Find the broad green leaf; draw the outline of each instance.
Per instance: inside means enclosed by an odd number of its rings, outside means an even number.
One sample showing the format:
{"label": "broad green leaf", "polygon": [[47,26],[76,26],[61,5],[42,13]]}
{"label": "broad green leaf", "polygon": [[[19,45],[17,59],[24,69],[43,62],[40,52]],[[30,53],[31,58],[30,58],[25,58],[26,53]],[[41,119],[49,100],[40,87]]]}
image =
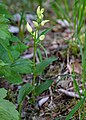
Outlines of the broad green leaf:
{"label": "broad green leaf", "polygon": [[[12,62],[11,59],[12,58],[13,60],[14,54],[17,55],[16,53],[12,54],[14,53],[7,48],[5,49],[1,44],[0,46],[0,58],[3,62],[7,63],[11,63]],[[11,58],[10,59],[10,57],[11,57]]]}
{"label": "broad green leaf", "polygon": [[[8,26],[8,21],[5,16],[4,16],[5,14],[4,13],[2,15],[0,14],[0,43],[5,49],[8,49],[6,48],[9,45],[9,40],[11,36],[9,31],[8,31],[9,26]],[[1,9],[1,6],[4,6],[0,3],[0,9]],[[1,10],[0,10],[1,13]],[[3,11],[4,12],[4,11]]]}
{"label": "broad green leaf", "polygon": [[19,74],[13,71],[9,72],[11,71],[6,71],[5,73],[5,77],[9,82],[14,84],[18,84],[22,83],[22,79]]}
{"label": "broad green leaf", "polygon": [[0,59],[1,59],[5,62],[6,62],[5,59],[5,55],[3,54],[7,51],[2,47],[4,46],[0,45]]}
{"label": "broad green leaf", "polygon": [[3,15],[8,18],[12,18],[11,17],[10,13],[9,13],[6,5],[0,2],[0,14]]}
{"label": "broad green leaf", "polygon": [[42,83],[35,88],[35,95],[38,96],[39,95],[50,87],[53,81],[54,80],[46,80],[46,81]]}
{"label": "broad green leaf", "polygon": [[3,62],[7,63],[11,63],[15,60],[18,59],[19,55],[20,57],[20,53],[17,51],[16,50],[12,51],[11,49],[11,52],[9,47],[5,49],[4,47],[0,45],[0,57],[3,61]]}
{"label": "broad green leaf", "polygon": [[15,42],[20,42],[20,39],[17,37],[12,35],[10,39],[10,41]]}
{"label": "broad green leaf", "polygon": [[33,91],[34,87],[30,84],[28,83],[24,85],[20,88],[18,98],[18,104],[19,104],[23,101],[27,94],[28,95],[29,94]]}
{"label": "broad green leaf", "polygon": [[0,108],[0,119],[3,120],[10,120],[10,115],[6,110],[1,107]]}
{"label": "broad green leaf", "polygon": [[12,70],[16,72],[24,74],[28,73],[32,73],[32,61],[31,61],[27,59],[20,59],[16,61],[15,62],[15,63],[11,65]]}
{"label": "broad green leaf", "polygon": [[[9,41],[6,37],[5,39],[0,38],[0,43],[7,51],[7,46],[9,45]],[[1,36],[0,35],[0,37],[1,37]]]}
{"label": "broad green leaf", "polygon": [[[14,57],[12,53],[12,51],[9,50],[9,48],[5,45],[5,43],[3,43],[2,41],[0,41],[1,45],[0,46],[1,51],[3,54],[1,54],[1,58],[4,62],[13,62],[13,58]],[[3,48],[1,49],[1,47]],[[3,55],[4,57],[2,57]],[[5,58],[4,57],[5,57]]]}
{"label": "broad green leaf", "polygon": [[0,24],[4,24],[3,23],[5,24],[9,22],[9,20],[2,15],[0,15]]}
{"label": "broad green leaf", "polygon": [[[20,54],[18,51],[15,50],[11,51],[10,49],[10,52],[14,61],[19,58]],[[11,59],[9,57],[9,53],[8,55],[8,59]]]}
{"label": "broad green leaf", "polygon": [[52,58],[48,58],[44,60],[36,65],[36,69],[35,73],[36,75],[40,75],[49,64],[58,59],[54,57],[50,57]]}
{"label": "broad green leaf", "polygon": [[11,46],[11,50],[15,50],[21,53],[24,52],[27,48],[27,47],[24,43],[20,42],[15,45]]}
{"label": "broad green leaf", "polygon": [[14,71],[13,72],[9,66],[5,67],[0,68],[0,74],[6,78],[4,79],[7,79],[10,83],[17,84],[22,83],[22,79],[20,75]]}
{"label": "broad green leaf", "polygon": [[66,120],[70,120],[70,119],[79,108],[84,102],[85,100],[85,98],[83,98],[79,101],[81,102],[78,102],[78,103],[71,111],[66,118]]}
{"label": "broad green leaf", "polygon": [[5,88],[0,88],[0,99],[2,99],[6,97],[7,95],[7,90],[3,89]]}
{"label": "broad green leaf", "polygon": [[5,88],[0,88],[0,120],[19,120],[19,114],[17,110],[16,109],[15,105],[7,100],[3,99],[4,98],[7,96],[7,90],[3,89]]}
{"label": "broad green leaf", "polygon": [[0,33],[0,38],[4,39],[12,37],[10,35],[10,32],[8,30],[9,27],[8,26],[6,23],[1,23],[0,26],[0,31],[1,35]]}
{"label": "broad green leaf", "polygon": [[19,120],[19,114],[17,110],[16,109],[15,105],[7,100],[1,99],[0,100],[0,120]]}
{"label": "broad green leaf", "polygon": [[[5,43],[1,41],[0,42],[1,46],[3,47],[6,52],[5,53],[7,52],[9,59],[12,60],[12,57],[11,52],[8,48],[6,44],[5,46]],[[2,51],[2,50],[1,49],[1,51]],[[2,57],[2,59],[3,59],[3,58]]]}
{"label": "broad green leaf", "polygon": [[9,82],[14,84],[18,84],[22,83],[22,79],[20,75],[17,73],[13,71],[9,72],[11,71],[6,71],[4,77],[5,75],[5,77]]}
{"label": "broad green leaf", "polygon": [[5,66],[9,64],[5,63],[0,59],[0,66]]}
{"label": "broad green leaf", "polygon": [[[3,15],[2,16],[2,20],[0,22],[0,46],[4,46],[3,47],[8,53],[11,59],[11,55],[10,52],[8,48],[9,42],[9,38],[11,37],[9,32],[8,29],[8,25],[5,21],[5,19]],[[1,14],[0,17],[1,19]],[[3,20],[4,18],[4,22]],[[1,4],[0,3],[0,5],[1,5]],[[2,50],[1,49],[1,51],[2,51]]]}

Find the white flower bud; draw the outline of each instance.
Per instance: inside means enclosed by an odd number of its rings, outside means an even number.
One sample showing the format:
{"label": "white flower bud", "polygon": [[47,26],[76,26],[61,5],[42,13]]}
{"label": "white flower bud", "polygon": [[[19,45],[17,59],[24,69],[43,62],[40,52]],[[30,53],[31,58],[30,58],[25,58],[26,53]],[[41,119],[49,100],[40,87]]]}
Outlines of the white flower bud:
{"label": "white flower bud", "polygon": [[44,13],[44,8],[42,8],[41,11],[41,13]]}
{"label": "white flower bud", "polygon": [[38,16],[39,18],[40,19],[41,19],[45,16],[42,14]]}
{"label": "white flower bud", "polygon": [[35,21],[33,21],[35,27],[38,27],[39,26],[37,22]]}
{"label": "white flower bud", "polygon": [[37,15],[39,19],[42,19],[43,17],[44,8],[40,9],[40,6],[38,6],[37,11]]}
{"label": "white flower bud", "polygon": [[38,6],[37,11],[37,15],[41,14],[40,13],[40,6]]}
{"label": "white flower bud", "polygon": [[32,28],[27,21],[27,26],[26,24],[27,29],[31,34],[32,32]]}
{"label": "white flower bud", "polygon": [[43,39],[44,41],[45,35],[41,35],[39,38],[42,42]]}
{"label": "white flower bud", "polygon": [[44,26],[45,23],[49,22],[49,20],[44,20],[41,22],[41,26]]}

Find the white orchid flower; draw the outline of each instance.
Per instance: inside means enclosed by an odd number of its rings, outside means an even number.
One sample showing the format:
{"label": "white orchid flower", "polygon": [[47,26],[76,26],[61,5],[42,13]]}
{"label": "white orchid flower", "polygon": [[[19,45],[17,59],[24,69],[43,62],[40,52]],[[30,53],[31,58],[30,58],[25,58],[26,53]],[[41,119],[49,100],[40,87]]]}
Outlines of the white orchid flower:
{"label": "white orchid flower", "polygon": [[38,6],[37,11],[37,15],[39,19],[42,19],[44,15],[43,16],[44,8],[40,9],[40,6]]}
{"label": "white orchid flower", "polygon": [[48,20],[44,20],[41,22],[41,26],[42,26],[46,25],[44,24],[50,21]]}
{"label": "white orchid flower", "polygon": [[37,22],[35,21],[33,21],[34,26],[37,27],[39,26]]}
{"label": "white orchid flower", "polygon": [[26,24],[27,29],[31,34],[32,32],[32,28],[27,21],[27,26]]}

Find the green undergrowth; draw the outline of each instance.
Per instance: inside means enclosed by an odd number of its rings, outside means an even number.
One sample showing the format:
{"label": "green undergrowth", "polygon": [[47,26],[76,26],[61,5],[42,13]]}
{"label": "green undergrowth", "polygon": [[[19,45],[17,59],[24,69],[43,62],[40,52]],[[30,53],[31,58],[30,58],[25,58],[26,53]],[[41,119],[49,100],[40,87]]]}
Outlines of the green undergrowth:
{"label": "green undergrowth", "polygon": [[[37,8],[36,15],[37,13],[36,21],[32,21],[35,29],[33,30],[31,26],[27,23],[26,27],[31,36],[34,43],[33,48],[33,58],[32,60],[28,59],[23,59],[22,57],[22,53],[29,48],[26,46],[24,42],[9,32],[9,27],[10,21],[9,21],[12,17],[8,11],[6,6],[2,3],[0,3],[0,75],[1,79],[6,81],[7,80],[10,84],[17,85],[21,85],[20,91],[19,89],[19,91],[17,103],[18,103],[18,112],[14,104],[5,99],[7,92],[8,91],[0,87],[1,92],[0,103],[0,114],[1,120],[19,120],[21,119],[22,105],[24,100],[27,95],[30,95],[30,103],[34,105],[35,105],[36,101],[36,97],[38,96],[45,91],[52,85],[53,81],[54,80],[46,80],[41,83],[38,80],[37,82],[37,77],[42,74],[45,68],[54,61],[58,59],[54,57],[49,58],[47,57],[44,61],[42,57],[41,51],[42,50],[38,49],[38,46],[42,47],[46,53],[46,51],[44,47],[43,48],[42,42],[44,39],[47,33],[48,32],[52,29],[50,28],[44,29],[44,30],[40,32],[41,27],[42,27],[50,20],[44,20],[44,8],[41,9],[40,6]],[[26,84],[22,85],[21,84],[22,82],[23,84],[22,75],[27,75],[25,74],[29,74],[33,75],[33,78],[30,84],[29,82]],[[40,63],[36,63],[36,55],[38,51],[40,61],[38,62]]]}
{"label": "green undergrowth", "polygon": [[[86,16],[86,1],[84,0],[76,0],[70,1],[72,0],[67,1],[69,0],[64,0],[63,2],[58,0],[54,1],[56,2],[51,2],[51,4],[55,14],[57,15],[57,18],[59,18],[63,20],[64,20],[64,19],[68,21],[68,23],[73,23],[72,29],[74,29],[73,40],[70,40],[69,44],[69,48],[74,56],[75,56],[79,53],[81,57],[82,65],[82,78],[81,80],[82,88],[81,88],[83,92],[82,91],[82,95],[81,96],[79,85],[76,80],[76,75],[73,69],[73,73],[72,76],[74,84],[75,92],[79,95],[80,99],[76,106],[73,108],[66,118],[66,120],[74,119],[73,118],[73,117],[77,110],[79,113],[79,120],[85,120],[86,116],[86,111],[85,113],[86,106],[85,108],[86,98],[86,91],[85,87],[86,81],[86,56],[85,58],[86,50],[86,30],[84,26],[86,26],[85,24]],[[71,8],[70,6],[71,3]],[[64,3],[64,6],[63,4]]]}

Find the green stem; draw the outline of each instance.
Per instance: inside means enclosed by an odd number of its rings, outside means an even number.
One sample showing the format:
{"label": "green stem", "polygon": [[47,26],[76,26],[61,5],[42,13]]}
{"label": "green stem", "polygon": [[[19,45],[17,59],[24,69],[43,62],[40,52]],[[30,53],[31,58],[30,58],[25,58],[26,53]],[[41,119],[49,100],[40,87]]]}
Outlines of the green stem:
{"label": "green stem", "polygon": [[[39,35],[39,27],[37,28],[36,29],[34,40],[34,47],[33,60],[33,65],[34,63],[33,68],[34,71],[33,74],[34,77],[32,81],[32,84],[35,88],[36,78],[36,72],[35,74],[36,68],[36,63],[35,59],[36,55],[37,45],[36,40],[37,42],[36,33],[38,30],[38,37]],[[33,103],[35,103],[35,91],[34,89],[32,95]]]}
{"label": "green stem", "polygon": [[34,67],[33,65],[34,73],[34,78],[32,82],[33,87],[35,84],[36,75],[35,75],[36,63],[35,59],[36,53],[36,40],[34,40],[34,50],[33,59]]}
{"label": "green stem", "polygon": [[[34,63],[33,68],[34,72],[33,73],[33,77],[34,77],[32,81],[32,85],[35,87],[36,73],[35,75],[36,65],[35,57],[36,55],[36,33],[35,33],[34,46],[33,61],[33,65]],[[33,90],[32,97],[33,103],[35,103],[35,90]]]}
{"label": "green stem", "polygon": [[19,114],[19,120],[21,120],[21,116],[22,108],[22,101],[19,105],[19,112],[20,116]]}

